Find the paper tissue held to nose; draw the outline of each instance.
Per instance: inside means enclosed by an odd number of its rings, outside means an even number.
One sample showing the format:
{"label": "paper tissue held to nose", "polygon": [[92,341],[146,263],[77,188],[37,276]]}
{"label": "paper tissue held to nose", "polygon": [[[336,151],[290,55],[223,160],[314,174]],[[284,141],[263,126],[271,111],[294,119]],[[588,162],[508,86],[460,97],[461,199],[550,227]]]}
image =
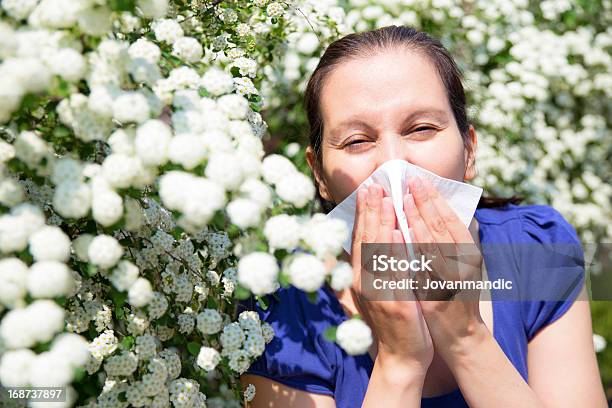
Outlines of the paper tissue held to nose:
{"label": "paper tissue held to nose", "polygon": [[482,188],[465,183],[439,176],[432,172],[401,159],[393,159],[382,164],[354,191],[344,200],[335,207],[327,216],[344,220],[348,227],[349,234],[343,245],[346,252],[350,255],[353,228],[355,216],[357,192],[360,188],[369,186],[373,183],[379,183],[383,188],[386,196],[391,196],[399,227],[407,246],[410,257],[415,257],[412,251],[410,229],[403,208],[403,198],[408,186],[407,180],[412,176],[417,176],[430,180],[440,194],[446,199],[448,204],[455,212],[460,220],[468,227],[473,217],[483,191]]}

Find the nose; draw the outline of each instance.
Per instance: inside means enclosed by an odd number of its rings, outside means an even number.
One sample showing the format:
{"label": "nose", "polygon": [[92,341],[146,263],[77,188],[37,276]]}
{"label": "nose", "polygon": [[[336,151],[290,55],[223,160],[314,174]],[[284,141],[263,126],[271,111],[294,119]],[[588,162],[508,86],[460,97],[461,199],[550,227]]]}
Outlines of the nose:
{"label": "nose", "polygon": [[381,136],[379,140],[377,159],[376,167],[378,167],[387,161],[395,159],[401,159],[406,160],[401,141],[401,136],[391,132],[392,133],[387,133]]}

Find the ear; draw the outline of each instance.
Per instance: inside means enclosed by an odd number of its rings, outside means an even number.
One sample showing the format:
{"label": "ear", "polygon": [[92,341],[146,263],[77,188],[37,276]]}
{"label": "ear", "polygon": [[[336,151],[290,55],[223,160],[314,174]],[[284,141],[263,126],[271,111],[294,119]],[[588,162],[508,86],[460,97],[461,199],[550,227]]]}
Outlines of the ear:
{"label": "ear", "polygon": [[469,127],[470,149],[465,149],[464,157],[466,168],[464,176],[464,180],[471,180],[477,175],[476,162],[477,141],[477,134],[472,124]]}
{"label": "ear", "polygon": [[321,174],[317,171],[315,163],[316,157],[315,159],[315,154],[310,144],[306,149],[306,156],[307,162],[310,168],[312,173],[313,173],[318,186],[319,192],[322,198],[328,201],[333,201]]}

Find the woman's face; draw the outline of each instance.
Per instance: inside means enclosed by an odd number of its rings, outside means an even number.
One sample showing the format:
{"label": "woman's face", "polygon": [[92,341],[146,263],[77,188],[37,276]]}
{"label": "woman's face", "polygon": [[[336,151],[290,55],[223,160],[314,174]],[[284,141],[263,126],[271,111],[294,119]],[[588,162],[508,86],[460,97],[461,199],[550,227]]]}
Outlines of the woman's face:
{"label": "woman's face", "polygon": [[[449,104],[444,86],[434,66],[424,57],[412,51],[396,49],[349,61],[337,66],[327,77],[320,98],[324,127],[322,142],[322,174],[315,174],[319,182],[320,193],[324,199],[337,203],[341,202],[381,164],[392,159],[402,159],[433,172],[440,176],[460,181],[472,179],[475,174],[472,153],[465,148]],[[314,153],[310,147],[306,150],[308,161],[312,170],[314,162]],[[470,135],[474,152],[477,141],[474,129],[470,125]]]}

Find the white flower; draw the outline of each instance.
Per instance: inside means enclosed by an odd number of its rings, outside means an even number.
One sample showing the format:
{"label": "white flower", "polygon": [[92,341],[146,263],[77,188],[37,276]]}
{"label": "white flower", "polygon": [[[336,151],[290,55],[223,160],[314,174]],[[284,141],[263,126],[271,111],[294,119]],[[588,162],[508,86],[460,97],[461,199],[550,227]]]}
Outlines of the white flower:
{"label": "white flower", "polygon": [[141,277],[142,278],[137,278],[130,288],[128,292],[128,302],[132,305],[136,307],[142,307],[148,304],[151,300],[153,296],[152,287],[150,282],[146,279]]}
{"label": "white flower", "polygon": [[28,131],[24,131],[19,134],[14,144],[16,157],[32,168],[37,166],[41,160],[49,154],[49,149],[46,143],[39,135],[34,132]]}
{"label": "white flower", "polygon": [[3,0],[1,3],[1,7],[5,10],[8,15],[18,20],[26,19],[36,6],[39,0]]}
{"label": "white flower", "polygon": [[230,354],[229,365],[232,370],[240,374],[246,371],[249,367],[251,363],[249,358],[249,354],[244,350],[235,350]]}
{"label": "white flower", "polygon": [[223,347],[223,354],[226,355],[230,352],[237,350],[241,347],[245,339],[245,333],[241,328],[238,322],[232,322],[224,327],[223,331],[220,337],[220,341]]}
{"label": "white flower", "polygon": [[144,18],[160,18],[166,15],[168,7],[168,0],[137,0],[138,8],[142,11]]}
{"label": "white flower", "polygon": [[2,203],[6,206],[11,207],[20,203],[25,199],[24,192],[22,187],[17,180],[10,178],[5,178],[4,180],[0,180],[0,203]]}
{"label": "white flower", "polygon": [[201,348],[197,357],[196,364],[200,367],[207,371],[213,371],[217,365],[220,361],[221,357],[219,353],[216,349],[209,347],[201,347]]}
{"label": "white flower", "polygon": [[607,343],[606,339],[602,336],[598,334],[593,334],[593,340],[595,351],[598,353],[602,351],[606,348],[607,344]]}
{"label": "white flower", "polygon": [[30,385],[34,387],[61,387],[65,386],[71,382],[73,378],[73,368],[68,361],[66,361],[62,355],[51,352],[43,352],[35,357],[30,364]]}
{"label": "white flower", "polygon": [[47,57],[46,62],[52,73],[58,75],[69,82],[76,82],[80,80],[84,77],[86,70],[86,63],[82,55],[82,54],[71,48],[64,48],[52,53]]}
{"label": "white flower", "polygon": [[90,357],[89,348],[89,343],[82,337],[76,334],[70,333],[62,333],[55,338],[51,347],[51,352],[59,356],[70,365],[73,367],[80,367],[85,365]]}
{"label": "white flower", "polygon": [[289,265],[287,273],[288,273],[291,283],[298,288],[308,292],[316,291],[324,283],[326,275],[325,265],[315,255],[301,253],[296,255]]}
{"label": "white flower", "polygon": [[136,133],[135,144],[136,152],[144,164],[149,165],[163,165],[167,162],[168,149],[172,136],[171,130],[168,125],[161,121],[156,119],[152,119],[139,126]]}
{"label": "white flower", "polygon": [[252,384],[248,384],[247,388],[244,390],[243,394],[246,401],[248,402],[252,401],[256,394],[256,387]]}
{"label": "white flower", "polygon": [[217,105],[221,111],[227,114],[230,119],[240,120],[246,118],[247,114],[250,109],[247,99],[243,96],[236,94],[228,94],[220,97],[217,101]]}
{"label": "white flower", "polygon": [[83,32],[93,36],[102,36],[111,29],[111,12],[107,7],[103,7],[88,8],[81,11],[78,15],[78,23],[79,27]]}
{"label": "white flower", "polygon": [[231,201],[227,206],[227,211],[232,223],[243,229],[255,226],[260,222],[261,214],[261,208],[259,204],[252,200],[244,198],[238,198]]}
{"label": "white flower", "polygon": [[123,254],[123,248],[115,238],[107,235],[98,235],[91,242],[88,249],[88,257],[93,264],[105,269],[110,268],[117,264],[117,263]]}
{"label": "white flower", "polygon": [[264,158],[262,165],[262,173],[265,181],[271,184],[275,184],[288,175],[297,172],[297,170],[293,163],[287,158],[281,155],[275,154],[271,154]]}
{"label": "white flower", "polygon": [[196,320],[196,326],[202,334],[214,334],[220,331],[222,323],[222,318],[218,311],[214,309],[205,309],[197,315]]}
{"label": "white flower", "polygon": [[29,349],[19,349],[17,350],[9,350],[3,354],[0,360],[0,382],[6,387],[25,387],[29,385],[30,380],[29,373],[32,362],[37,355]]}
{"label": "white flower", "polygon": [[271,203],[272,193],[270,187],[261,181],[257,179],[253,178],[249,178],[240,185],[239,192],[245,194],[247,198],[256,201],[263,209],[268,208]]}
{"label": "white flower", "polygon": [[168,151],[168,156],[171,161],[175,163],[180,164],[187,170],[191,170],[203,162],[206,157],[206,145],[202,137],[187,133],[183,133],[173,137],[170,143]]}
{"label": "white flower", "polygon": [[274,216],[267,220],[263,232],[271,248],[278,249],[292,249],[299,245],[298,244],[300,239],[300,226],[297,217],[284,214],[279,214],[281,215]]}
{"label": "white flower", "polygon": [[29,237],[29,250],[36,261],[41,261],[50,260],[62,262],[66,262],[70,255],[71,242],[68,236],[58,226],[44,226]]}
{"label": "white flower", "polygon": [[367,352],[373,340],[371,330],[363,320],[356,318],[343,321],[338,327],[336,333],[336,342],[350,355],[354,355],[363,354]]}
{"label": "white flower", "polygon": [[310,246],[318,257],[322,258],[326,253],[337,254],[342,250],[342,244],[348,236],[348,229],[346,224],[343,220],[337,219],[329,218],[324,214],[319,213],[314,215],[306,222],[302,226],[301,237],[308,246]]}
{"label": "white flower", "polygon": [[20,251],[26,248],[28,243],[28,231],[24,229],[26,225],[24,221],[18,217],[9,215],[0,216],[0,251],[4,253],[8,253],[16,251]]}
{"label": "white flower", "polygon": [[352,266],[348,263],[340,260],[331,272],[331,287],[335,290],[340,291],[344,289],[348,288],[352,285],[353,281],[353,271]]}
{"label": "white flower", "polygon": [[6,314],[0,323],[0,337],[8,348],[12,348],[30,347],[38,342],[46,342],[51,340],[55,334],[64,328],[64,322],[65,310],[52,301],[46,300],[37,300],[32,303],[25,309],[13,309]]}
{"label": "white flower", "polygon": [[176,39],[173,44],[173,49],[172,53],[179,58],[192,63],[197,62],[202,59],[203,50],[201,45],[199,41],[194,38],[190,37],[183,37]]}
{"label": "white flower", "polygon": [[208,92],[214,96],[218,96],[232,92],[234,88],[233,78],[231,74],[220,69],[216,67],[210,67],[206,72],[201,79],[201,83]]}
{"label": "white flower", "polygon": [[29,292],[33,297],[38,298],[44,297],[49,298],[69,295],[74,287],[75,282],[70,269],[63,263],[57,261],[49,260],[47,261],[41,261],[37,262],[31,266],[27,278],[27,287]]}
{"label": "white flower", "polygon": [[105,158],[102,167],[102,173],[110,185],[115,188],[125,188],[129,187],[138,170],[138,165],[134,157],[119,153],[113,153]]}
{"label": "white flower", "polygon": [[92,210],[92,216],[97,222],[104,226],[109,226],[114,224],[120,219],[123,214],[123,201],[120,195],[109,188],[99,188],[94,190],[92,202],[93,203]]}
{"label": "white flower", "polygon": [[150,113],[150,108],[146,98],[141,92],[124,92],[113,101],[113,116],[118,122],[125,123],[131,122],[136,123],[142,123],[149,119]]}
{"label": "white flower", "polygon": [[[92,86],[89,97],[87,101],[87,107],[94,113],[101,117],[110,119],[113,115],[113,111],[114,99],[122,92],[117,87],[109,84],[105,86]],[[125,132],[125,129],[119,129],[115,132]]]}
{"label": "white flower", "polygon": [[122,260],[117,265],[109,279],[116,289],[120,291],[125,291],[129,289],[136,281],[139,275],[139,271],[138,267],[131,262],[126,260]]}
{"label": "white flower", "polygon": [[51,180],[56,186],[66,182],[82,182],[82,165],[79,161],[66,157],[54,161],[52,168]]}
{"label": "white flower", "polygon": [[165,42],[171,44],[175,42],[184,35],[183,30],[180,25],[176,20],[170,19],[160,19],[162,20],[157,20],[152,23],[152,26],[156,39],[161,42]]}
{"label": "white flower", "polygon": [[22,301],[26,293],[28,267],[25,263],[17,258],[7,258],[0,260],[0,303],[10,308],[15,306]]}
{"label": "white flower", "polygon": [[279,180],[276,185],[276,191],[280,198],[292,204],[298,208],[302,208],[310,201],[314,198],[315,192],[314,186],[310,178],[303,174],[298,172],[294,172],[286,175]]}
{"label": "white flower", "polygon": [[307,32],[302,34],[299,39],[296,45],[296,49],[301,53],[305,55],[311,55],[319,48],[320,44],[318,39],[315,33],[311,32]]}
{"label": "white flower", "polygon": [[80,261],[85,262],[89,261],[88,253],[88,249],[90,244],[94,237],[92,234],[85,233],[80,235],[74,240],[72,242],[73,249],[75,254]]}
{"label": "white flower", "polygon": [[177,110],[172,117],[172,125],[176,134],[188,133],[199,134],[205,131],[206,127],[206,123],[205,118],[200,111],[194,110]]}
{"label": "white flower", "polygon": [[272,293],[279,287],[277,280],[279,269],[276,258],[269,254],[262,252],[253,252],[241,258],[238,264],[238,281],[256,295],[262,295]]}
{"label": "white flower", "polygon": [[69,181],[59,184],[55,189],[52,202],[53,208],[62,216],[66,218],[72,218],[76,219],[81,218],[87,215],[91,207],[91,191],[89,185],[80,182]]}
{"label": "white flower", "polygon": [[276,2],[271,2],[266,8],[266,14],[270,17],[278,17],[282,15],[284,11],[283,7],[280,3]]}
{"label": "white flower", "polygon": [[218,152],[213,154],[209,159],[205,172],[206,177],[229,190],[237,189],[242,181],[244,176],[236,156],[231,153]]}
{"label": "white flower", "polygon": [[157,64],[161,56],[161,50],[157,45],[150,41],[145,38],[138,38],[135,42],[131,44],[128,50],[129,56],[133,59],[142,59],[146,61],[151,64]]}

